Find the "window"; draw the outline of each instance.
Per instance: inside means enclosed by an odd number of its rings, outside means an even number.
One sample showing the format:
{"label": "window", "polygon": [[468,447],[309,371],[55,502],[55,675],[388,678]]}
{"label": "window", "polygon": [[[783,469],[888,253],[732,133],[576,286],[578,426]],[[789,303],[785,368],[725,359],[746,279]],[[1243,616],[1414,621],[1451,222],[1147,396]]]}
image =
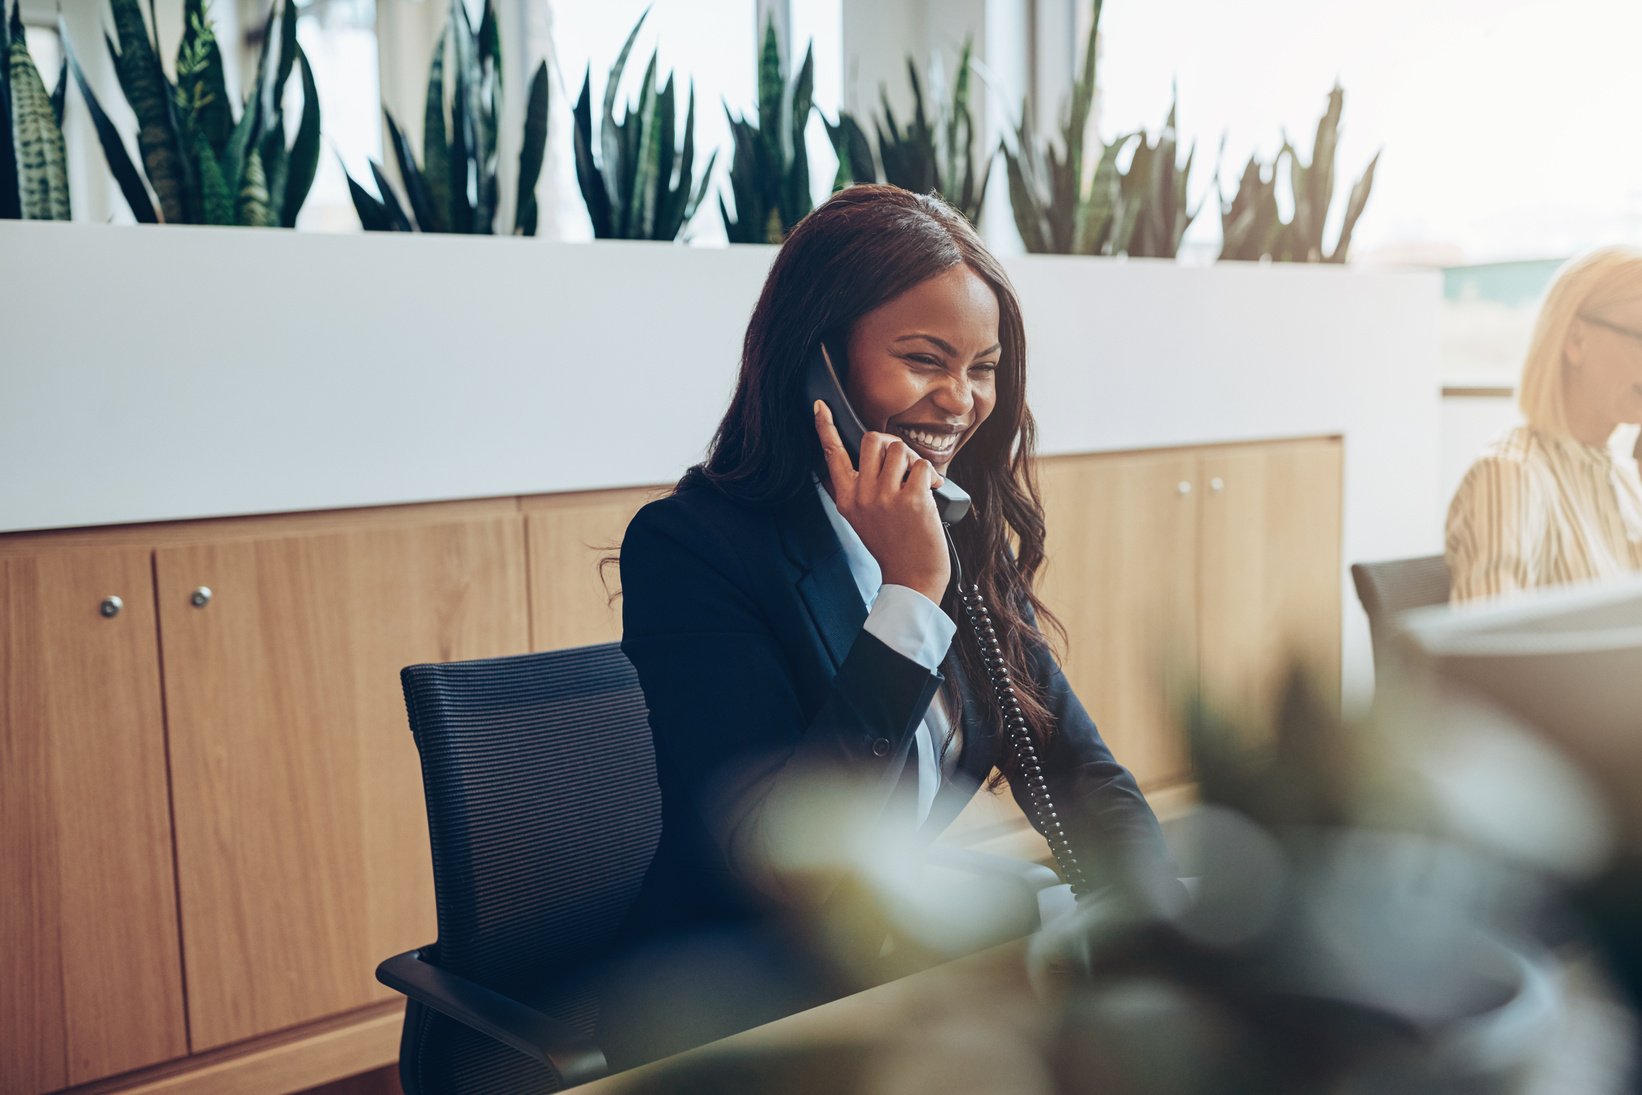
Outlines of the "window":
{"label": "window", "polygon": [[[1223,180],[1231,188],[1251,151],[1274,155],[1283,129],[1307,151],[1327,93],[1337,75],[1346,91],[1336,191],[1346,191],[1378,147],[1385,147],[1367,213],[1359,224],[1352,257],[1369,261],[1423,260],[1446,264],[1561,256],[1592,245],[1635,237],[1642,224],[1642,143],[1632,139],[1634,104],[1642,99],[1642,70],[1634,62],[1635,43],[1642,39],[1642,6],[1601,0],[1566,0],[1555,5],[1537,0],[1387,0],[1371,7],[1319,4],[1312,0],[1253,0],[1233,6],[1215,0],[1182,0],[1172,4],[1107,4],[1103,14],[1102,133],[1106,137],[1143,127],[1156,131],[1168,110],[1171,81],[1178,78],[1182,137],[1197,141],[1194,197],[1207,190],[1220,137],[1226,135]],[[1217,248],[1219,221],[1212,196],[1187,238]]]}

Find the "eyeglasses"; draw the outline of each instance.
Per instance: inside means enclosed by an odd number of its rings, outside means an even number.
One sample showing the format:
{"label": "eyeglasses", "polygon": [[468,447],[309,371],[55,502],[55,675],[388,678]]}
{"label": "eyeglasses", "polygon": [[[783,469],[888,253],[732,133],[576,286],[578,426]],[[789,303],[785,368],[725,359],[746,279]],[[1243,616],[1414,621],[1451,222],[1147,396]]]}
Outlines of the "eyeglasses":
{"label": "eyeglasses", "polygon": [[1597,317],[1584,314],[1579,314],[1578,318],[1592,324],[1609,330],[1632,339],[1642,345],[1642,331],[1628,327]]}

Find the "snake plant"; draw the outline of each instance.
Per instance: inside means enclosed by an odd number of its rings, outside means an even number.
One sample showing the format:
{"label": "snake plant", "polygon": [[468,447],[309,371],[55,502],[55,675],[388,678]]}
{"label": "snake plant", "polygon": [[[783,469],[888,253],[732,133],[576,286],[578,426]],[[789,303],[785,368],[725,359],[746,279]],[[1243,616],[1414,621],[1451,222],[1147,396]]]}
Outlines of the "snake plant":
{"label": "snake plant", "polygon": [[969,105],[972,43],[966,39],[960,55],[950,103],[938,103],[934,120],[927,117],[922,86],[915,63],[909,56],[907,66],[914,104],[912,115],[903,129],[890,105],[886,88],[880,91],[880,115],[875,125],[882,176],[877,174],[871,149],[862,126],[852,115],[841,111],[838,123],[825,123],[840,163],[835,188],[853,183],[881,180],[917,193],[937,192],[975,224],[983,206],[991,156],[976,160],[974,153],[975,125]]}
{"label": "snake plant", "polygon": [[[1112,254],[1121,251],[1134,232],[1140,204],[1124,193],[1117,159],[1136,137],[1131,134],[1104,145],[1097,136],[1091,149],[1085,142],[1096,86],[1096,45],[1102,2],[1094,0],[1092,22],[1080,71],[1062,115],[1059,149],[1052,142],[1040,146],[1031,125],[1029,104],[1023,103],[1021,121],[1015,130],[1013,148],[1003,145],[1013,216],[1028,251],[1075,254]],[[1085,153],[1094,154],[1092,169]]]}
{"label": "snake plant", "polygon": [[1278,206],[1276,164],[1265,164],[1254,154],[1247,163],[1231,202],[1226,202],[1223,192],[1220,197],[1222,230],[1221,260],[1255,261],[1272,256],[1284,227]]}
{"label": "snake plant", "polygon": [[[312,70],[297,41],[298,10],[293,0],[276,0],[266,18],[256,78],[236,120],[226,86],[222,55],[203,0],[185,0],[175,82],[166,74],[138,0],[109,0],[117,39],[105,39],[123,92],[138,122],[137,145],[152,201],[122,139],[93,94],[65,31],[63,35],[67,64],[91,114],[106,160],[138,222],[293,227],[315,177],[320,145],[320,108]],[[294,70],[300,73],[303,105],[294,136],[288,145],[284,106],[286,84]]]}
{"label": "snake plant", "polygon": [[1123,249],[1130,256],[1176,258],[1185,232],[1202,207],[1191,208],[1187,188],[1196,146],[1188,150],[1184,163],[1178,163],[1177,112],[1174,102],[1155,144],[1142,134],[1123,180],[1122,189],[1126,205],[1135,211],[1134,227]]}
{"label": "snake plant", "polygon": [[[487,0],[477,29],[461,0],[452,0],[445,31],[436,46],[430,66],[424,113],[422,161],[418,164],[405,132],[389,111],[383,111],[405,198],[402,202],[379,163],[368,161],[377,192],[375,196],[348,175],[349,192],[364,228],[369,231],[411,231],[494,235],[499,207],[497,128],[502,80],[502,55],[497,19],[492,0]],[[544,61],[537,66],[530,85],[519,161],[513,235],[535,235],[539,213],[535,192],[543,160],[548,120],[548,70]],[[446,81],[447,47],[452,51],[453,79]],[[447,111],[447,82],[452,84]]]}
{"label": "snake plant", "polygon": [[1327,107],[1317,125],[1310,162],[1302,161],[1299,153],[1285,138],[1282,157],[1287,163],[1293,203],[1293,219],[1286,225],[1274,258],[1285,261],[1345,263],[1355,226],[1366,206],[1379,156],[1377,151],[1350,191],[1340,230],[1332,248],[1325,247],[1324,227],[1335,192],[1335,165],[1340,120],[1343,112],[1343,90],[1337,83],[1330,93]]}
{"label": "snake plant", "polygon": [[0,219],[69,220],[71,215],[64,140],[61,127],[67,81],[66,73],[60,69],[54,91],[49,94],[27,48],[18,0],[11,8],[8,20],[0,0]]}
{"label": "snake plant", "polygon": [[656,89],[657,57],[652,54],[637,101],[628,104],[623,121],[617,122],[614,115],[617,91],[632,45],[649,10],[634,25],[607,77],[598,143],[594,141],[589,64],[574,112],[574,147],[577,178],[597,238],[674,240],[693,217],[705,193],[717,153],[710,154],[698,180],[694,182],[694,84],[690,86],[681,147],[675,150],[675,92],[671,74],[658,93]]}
{"label": "snake plant", "polygon": [[735,211],[733,216],[720,195],[720,209],[730,242],[777,243],[813,208],[804,133],[812,107],[814,56],[809,47],[792,83],[785,78],[774,23],[766,21],[758,78],[758,109],[756,121],[737,117],[726,107],[733,138],[733,155],[729,176]]}
{"label": "snake plant", "polygon": [[[1379,155],[1377,151],[1350,191],[1338,234],[1332,247],[1325,247],[1324,227],[1335,192],[1335,163],[1340,119],[1343,111],[1343,90],[1336,84],[1318,125],[1309,164],[1286,138],[1274,162],[1268,165],[1251,156],[1231,203],[1221,197],[1223,241],[1221,259],[1253,261],[1268,257],[1277,261],[1345,263],[1353,233],[1371,192]],[[1285,168],[1294,215],[1286,221],[1281,217],[1276,190]]]}

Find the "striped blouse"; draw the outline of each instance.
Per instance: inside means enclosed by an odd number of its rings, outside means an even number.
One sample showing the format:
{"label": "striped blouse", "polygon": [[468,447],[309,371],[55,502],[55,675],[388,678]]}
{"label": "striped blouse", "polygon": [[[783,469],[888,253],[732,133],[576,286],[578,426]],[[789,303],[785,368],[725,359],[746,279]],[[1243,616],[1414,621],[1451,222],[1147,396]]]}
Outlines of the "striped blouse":
{"label": "striped blouse", "polygon": [[1642,569],[1642,483],[1635,460],[1623,459],[1606,447],[1588,445],[1521,426],[1494,442],[1467,472],[1448,510],[1445,555],[1452,575],[1451,604],[1540,587],[1609,579]]}

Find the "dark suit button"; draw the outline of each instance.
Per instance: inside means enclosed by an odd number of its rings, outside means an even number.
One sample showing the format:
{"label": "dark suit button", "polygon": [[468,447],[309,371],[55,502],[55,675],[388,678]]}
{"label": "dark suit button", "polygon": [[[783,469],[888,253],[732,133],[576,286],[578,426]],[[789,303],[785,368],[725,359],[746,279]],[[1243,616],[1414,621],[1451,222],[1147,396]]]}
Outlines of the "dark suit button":
{"label": "dark suit button", "polygon": [[875,756],[884,757],[890,752],[890,743],[888,739],[882,738],[878,738],[873,741],[872,746],[872,750]]}

